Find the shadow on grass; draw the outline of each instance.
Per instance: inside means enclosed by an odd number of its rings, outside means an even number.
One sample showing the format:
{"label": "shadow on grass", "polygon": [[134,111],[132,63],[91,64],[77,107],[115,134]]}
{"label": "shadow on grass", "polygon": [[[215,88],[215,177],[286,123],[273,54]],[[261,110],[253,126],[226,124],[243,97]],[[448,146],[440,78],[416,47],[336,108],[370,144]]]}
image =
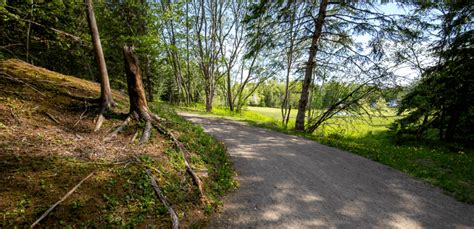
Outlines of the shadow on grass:
{"label": "shadow on grass", "polygon": [[39,226],[65,227],[66,225],[85,226],[116,225],[139,225],[148,222],[156,226],[166,227],[171,225],[167,211],[156,198],[152,189],[149,185],[149,181],[142,169],[130,164],[126,169],[123,165],[97,164],[92,162],[49,156],[34,156],[3,154],[0,157],[0,173],[2,177],[0,181],[0,214],[2,218],[0,226],[7,228],[14,226],[27,227],[38,218],[52,205],[60,199],[73,187],[90,173],[94,172],[93,176],[84,182],[75,192],[59,205],[41,222]]}

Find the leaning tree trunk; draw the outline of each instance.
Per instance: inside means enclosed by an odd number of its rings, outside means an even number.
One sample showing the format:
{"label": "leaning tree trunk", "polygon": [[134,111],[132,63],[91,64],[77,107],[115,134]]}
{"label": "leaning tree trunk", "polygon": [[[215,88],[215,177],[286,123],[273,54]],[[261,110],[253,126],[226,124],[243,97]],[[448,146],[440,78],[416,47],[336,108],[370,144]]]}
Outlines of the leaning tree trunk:
{"label": "leaning tree trunk", "polygon": [[312,42],[309,51],[308,61],[306,66],[304,79],[300,98],[298,107],[298,111],[296,119],[295,129],[300,131],[304,131],[305,115],[306,109],[308,104],[309,90],[312,80],[311,80],[315,63],[314,60],[316,56],[318,49],[318,44],[317,44],[322,33],[322,29],[326,15],[326,11],[328,3],[328,0],[321,0],[319,14],[315,24],[315,29],[313,33]]}
{"label": "leaning tree trunk", "polygon": [[99,33],[91,0],[84,0],[86,7],[86,13],[87,17],[94,49],[97,63],[99,68],[100,78],[101,93],[100,98],[100,112],[96,122],[96,126],[94,131],[99,130],[104,120],[104,115],[107,110],[114,104],[111,92],[110,84],[104,56],[101,44]]}

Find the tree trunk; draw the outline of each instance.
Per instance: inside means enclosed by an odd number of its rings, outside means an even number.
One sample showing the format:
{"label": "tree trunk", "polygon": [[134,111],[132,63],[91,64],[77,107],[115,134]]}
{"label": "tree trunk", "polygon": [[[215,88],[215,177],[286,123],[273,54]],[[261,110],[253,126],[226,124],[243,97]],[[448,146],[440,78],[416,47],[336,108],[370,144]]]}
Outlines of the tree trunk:
{"label": "tree trunk", "polygon": [[145,94],[145,91],[142,80],[141,73],[139,66],[138,59],[133,52],[134,47],[132,46],[125,45],[123,49],[125,69],[125,71],[127,78],[127,82],[130,105],[129,115],[137,117],[145,121],[145,126],[143,134],[140,140],[140,143],[144,143],[148,141],[151,132],[152,122],[151,124],[152,118],[148,106]]}
{"label": "tree trunk", "polygon": [[212,82],[209,81],[211,80],[206,80],[209,82],[206,82],[205,90],[206,94],[205,92],[206,102],[205,100],[206,106],[206,112],[211,112],[213,107],[212,108],[213,94],[214,92]]}
{"label": "tree trunk", "polygon": [[230,111],[234,111],[234,107],[232,95],[232,86],[231,77],[230,68],[228,68],[227,71],[227,98],[228,104]]}
{"label": "tree trunk", "polygon": [[450,115],[449,119],[445,133],[445,138],[443,139],[447,142],[453,142],[455,138],[455,133],[457,129],[457,126],[459,122],[460,114],[459,109],[455,107],[452,111]]}
{"label": "tree trunk", "polygon": [[306,66],[305,73],[298,109],[298,113],[297,113],[295,129],[300,131],[304,131],[305,117],[305,113],[307,106],[308,102],[308,98],[309,88],[311,84],[312,80],[313,69],[315,64],[314,60],[316,56],[318,49],[318,44],[317,44],[322,33],[322,29],[326,15],[326,11],[328,3],[328,0],[321,0],[319,12],[318,17],[316,21],[311,44],[309,51],[308,61]]}
{"label": "tree trunk", "polygon": [[153,94],[153,83],[151,74],[150,61],[149,57],[150,56],[146,55],[145,62],[145,67],[146,75],[145,73],[146,79],[146,87],[147,97],[149,101],[153,102],[154,99]]}
{"label": "tree trunk", "polygon": [[30,61],[30,57],[29,52],[30,48],[31,26],[31,21],[34,20],[33,15],[34,4],[33,0],[30,0],[29,3],[30,5],[31,3],[31,9],[29,15],[29,16],[31,19],[32,20],[28,22],[27,34],[26,45],[26,62],[33,64]]}
{"label": "tree trunk", "polygon": [[101,124],[100,118],[104,119],[103,118],[103,114],[107,110],[114,104],[111,92],[107,70],[104,56],[102,48],[98,29],[91,0],[85,0],[86,9],[86,13],[87,17],[94,49],[97,63],[99,68],[100,78],[101,92],[100,99],[101,113],[97,122],[96,129],[100,128],[99,122]]}

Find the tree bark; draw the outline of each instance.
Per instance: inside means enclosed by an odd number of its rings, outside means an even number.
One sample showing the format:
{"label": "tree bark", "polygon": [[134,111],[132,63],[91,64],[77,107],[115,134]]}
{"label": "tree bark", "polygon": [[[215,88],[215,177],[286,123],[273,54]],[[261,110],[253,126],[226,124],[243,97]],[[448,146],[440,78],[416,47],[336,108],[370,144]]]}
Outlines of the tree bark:
{"label": "tree bark", "polygon": [[315,64],[314,60],[316,56],[318,49],[318,44],[317,44],[322,33],[322,29],[326,15],[326,11],[328,3],[328,0],[321,0],[319,12],[318,17],[316,21],[311,44],[309,51],[308,61],[306,66],[305,73],[298,109],[298,113],[297,113],[295,129],[300,131],[304,131],[305,117],[305,113],[308,102],[309,90],[312,81],[312,77],[313,71]]}
{"label": "tree bark", "polygon": [[153,93],[153,83],[151,73],[150,63],[150,59],[148,55],[146,55],[145,60],[145,67],[146,75],[145,73],[146,79],[146,87],[147,97],[149,101],[153,102],[154,98]]}
{"label": "tree bark", "polygon": [[294,9],[290,19],[290,38],[289,36],[290,41],[290,45],[287,54],[287,63],[285,87],[285,93],[281,107],[282,121],[282,125],[286,128],[288,127],[289,115],[291,111],[290,98],[289,86],[290,80],[290,76],[292,67],[293,59],[294,41],[295,37],[294,30],[294,26],[296,14],[296,9]]}
{"label": "tree bark", "polygon": [[91,0],[84,0],[86,7],[86,13],[87,17],[94,49],[97,63],[99,68],[101,92],[100,97],[100,104],[101,108],[99,117],[97,121],[95,131],[99,129],[104,119],[103,114],[114,104],[111,92],[110,84],[104,56],[102,48],[98,29]]}
{"label": "tree bark", "polygon": [[[206,106],[206,112],[211,112],[213,107],[212,101],[213,103],[214,90],[213,79],[209,79],[212,77],[210,76],[209,76],[205,79],[208,79],[205,86],[205,96],[206,102],[205,100]],[[209,71],[208,73],[207,71],[207,75],[210,75]],[[205,73],[206,75],[206,70]]]}
{"label": "tree bark", "polygon": [[227,98],[228,104],[230,111],[234,111],[234,106],[232,96],[232,92],[231,77],[230,68],[228,68],[227,71]]}
{"label": "tree bark", "polygon": [[127,78],[128,91],[130,104],[130,108],[129,115],[133,117],[134,116],[138,116],[139,119],[143,119],[145,122],[145,126],[140,142],[141,144],[147,142],[150,136],[152,124],[152,117],[149,110],[146,98],[145,91],[142,80],[141,73],[139,66],[138,59],[133,52],[133,46],[125,45],[123,49],[125,69],[126,74]]}

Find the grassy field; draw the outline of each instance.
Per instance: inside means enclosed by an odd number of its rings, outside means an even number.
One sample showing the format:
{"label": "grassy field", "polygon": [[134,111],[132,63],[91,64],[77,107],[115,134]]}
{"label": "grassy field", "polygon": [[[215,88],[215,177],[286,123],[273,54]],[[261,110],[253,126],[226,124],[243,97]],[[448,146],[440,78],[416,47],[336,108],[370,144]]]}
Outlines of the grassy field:
{"label": "grassy field", "polygon": [[[457,147],[436,141],[414,141],[397,144],[393,136],[388,130],[389,125],[397,118],[393,116],[367,118],[343,117],[334,117],[312,134],[297,133],[289,129],[282,128],[281,123],[280,109],[275,108],[249,107],[239,114],[230,112],[224,108],[215,108],[211,115],[246,121],[253,125],[271,129],[293,135],[297,135],[314,140],[327,145],[346,150],[384,164],[426,181],[441,188],[449,194],[461,201],[474,204],[474,152],[470,150],[461,150]],[[204,107],[200,105],[185,109],[205,114]],[[296,110],[291,110],[292,117],[296,116]],[[289,123],[290,127],[294,126],[294,118]]]}
{"label": "grassy field", "polygon": [[[388,130],[388,126],[397,118],[393,116],[391,111],[387,117],[358,117],[349,117],[337,116],[322,125],[315,133],[315,135],[319,135],[340,134],[346,136],[358,136],[367,134],[376,131],[384,131]],[[258,114],[266,118],[271,118],[271,122],[281,127],[281,111],[279,108],[259,107],[247,107],[242,116],[249,117],[255,121],[265,121],[261,119],[258,119]],[[290,120],[288,124],[288,128],[294,128],[295,120],[297,113],[297,109],[292,109],[290,113]]]}

